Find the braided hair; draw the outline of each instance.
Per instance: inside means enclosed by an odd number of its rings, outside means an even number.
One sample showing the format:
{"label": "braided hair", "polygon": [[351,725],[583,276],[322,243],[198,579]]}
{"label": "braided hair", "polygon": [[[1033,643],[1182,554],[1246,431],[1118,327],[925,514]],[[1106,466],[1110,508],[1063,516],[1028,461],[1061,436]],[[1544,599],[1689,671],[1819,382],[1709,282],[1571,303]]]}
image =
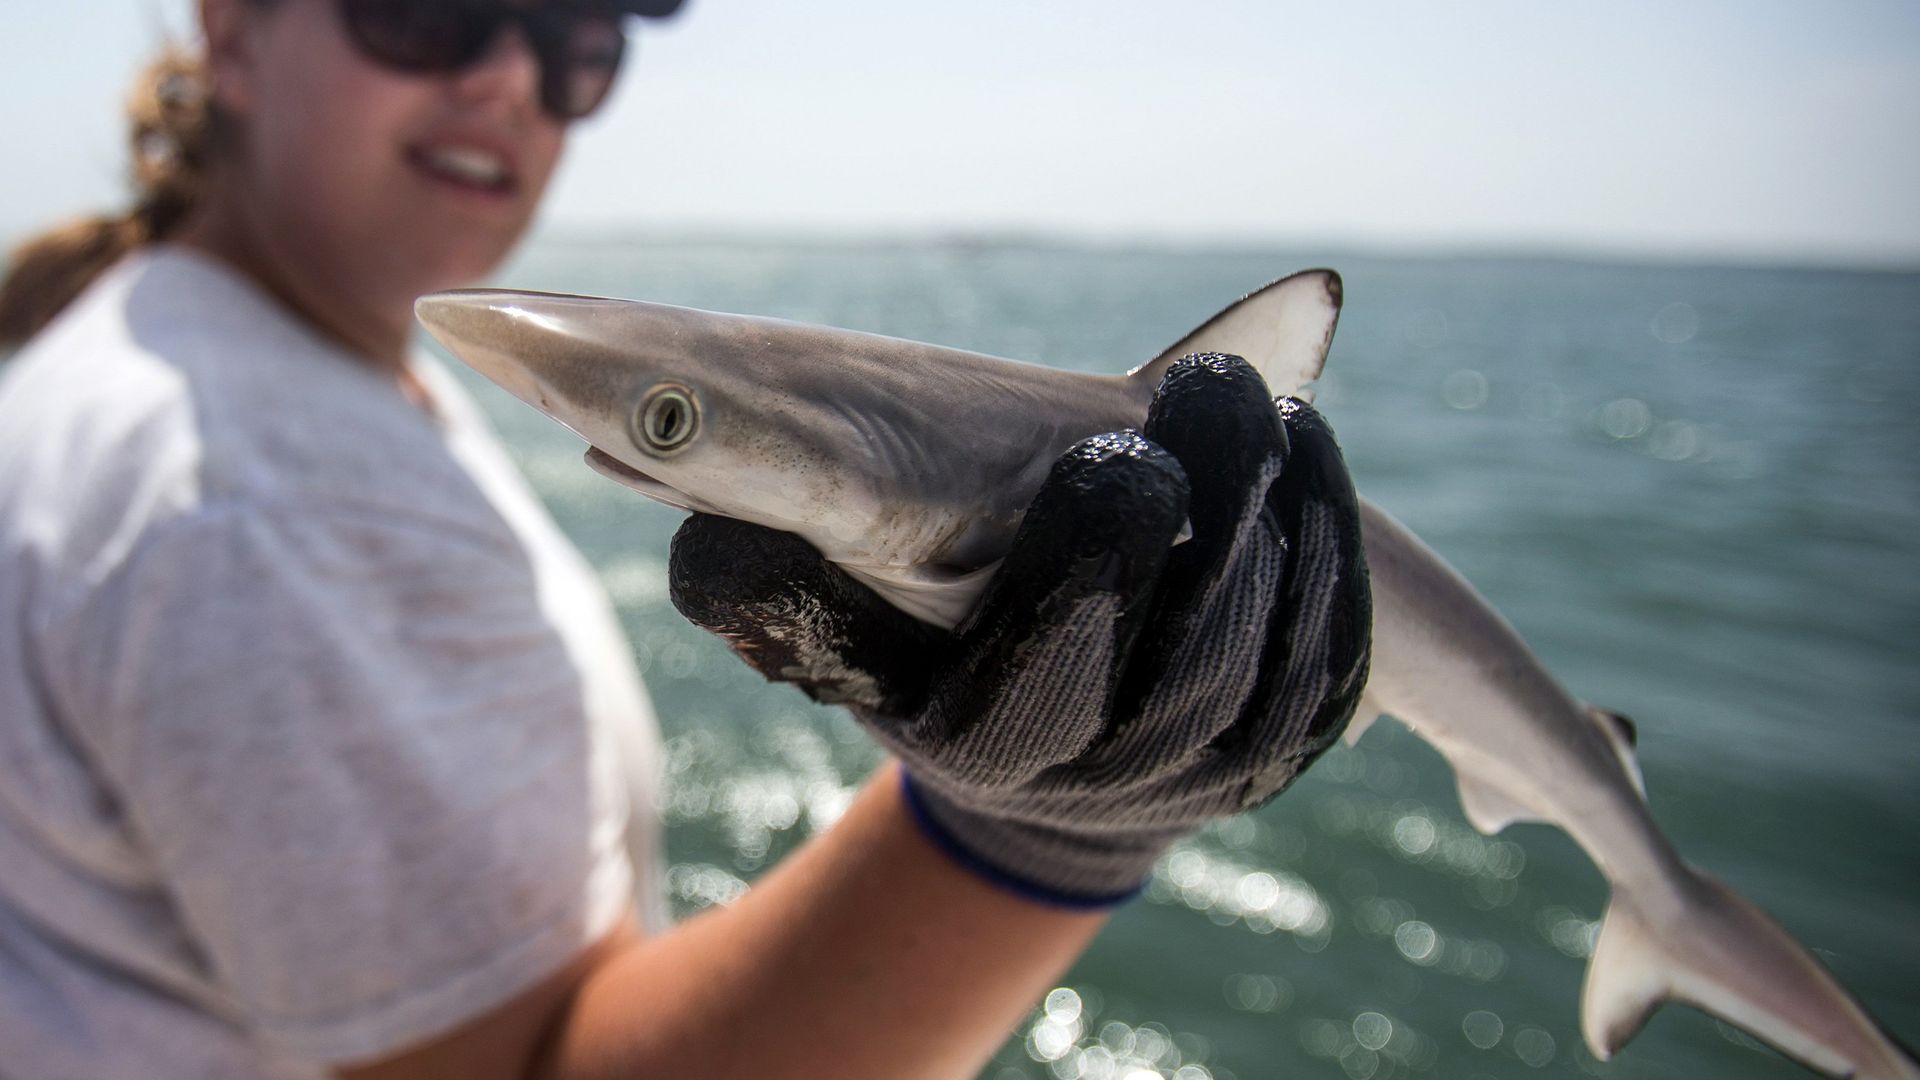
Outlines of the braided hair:
{"label": "braided hair", "polygon": [[192,210],[202,186],[214,121],[207,91],[204,59],[183,49],[169,48],[139,74],[127,101],[134,201],[123,213],[89,217],[59,225],[18,245],[7,257],[5,278],[0,280],[0,349],[18,346],[43,328],[99,275],[133,249],[169,236]]}

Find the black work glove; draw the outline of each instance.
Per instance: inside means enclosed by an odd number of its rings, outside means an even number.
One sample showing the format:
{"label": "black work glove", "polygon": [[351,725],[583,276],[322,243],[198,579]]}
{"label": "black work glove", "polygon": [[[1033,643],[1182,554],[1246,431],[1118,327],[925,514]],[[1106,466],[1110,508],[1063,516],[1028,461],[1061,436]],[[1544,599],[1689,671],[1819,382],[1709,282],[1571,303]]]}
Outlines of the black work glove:
{"label": "black work glove", "polygon": [[[1213,818],[1251,808],[1274,796],[1338,737],[1355,709],[1366,678],[1372,620],[1356,499],[1332,432],[1313,408],[1294,399],[1271,400],[1257,372],[1236,357],[1203,354],[1174,364],[1155,397],[1145,429],[1086,438],[1062,456],[1028,510],[1011,550],[972,616],[951,634],[912,619],[823,559],[799,537],[734,520],[695,514],[675,535],[669,570],[672,601],[692,622],[719,634],[768,679],[791,682],[819,701],[844,704],[906,767],[909,800],[926,831],[962,863],[1005,886],[1059,904],[1099,906],[1132,896],[1168,844]],[[1192,539],[1174,544],[1189,519]]]}

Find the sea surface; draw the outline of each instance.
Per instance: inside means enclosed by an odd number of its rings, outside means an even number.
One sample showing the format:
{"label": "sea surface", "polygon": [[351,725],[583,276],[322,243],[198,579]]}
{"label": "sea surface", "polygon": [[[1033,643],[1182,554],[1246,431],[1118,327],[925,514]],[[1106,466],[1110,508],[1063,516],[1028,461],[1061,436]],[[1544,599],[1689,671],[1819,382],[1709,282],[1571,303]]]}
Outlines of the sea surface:
{"label": "sea surface", "polygon": [[[1920,313],[1920,274],[1745,269],[1546,260],[1398,258],[1309,250],[1182,252],[981,243],[861,244],[664,241],[607,237],[539,242],[510,266],[503,283],[822,322],[1077,369],[1118,372],[1148,359],[1234,298],[1291,270],[1328,264],[1346,276],[1346,306],[1319,396],[1362,490],[1410,525],[1489,597],[1576,695],[1635,717],[1652,813],[1684,854],[1770,910],[1898,1035],[1920,1044]],[[1333,750],[1277,801],[1182,843],[983,1072],[988,1080],[1347,1078],[1789,1078],[1813,1075],[1699,1012],[1671,1004],[1611,1063],[1595,1062],[1577,1032],[1580,985],[1607,889],[1572,842],[1546,826],[1517,826],[1489,839],[1466,827],[1445,761],[1405,729],[1384,720],[1352,747]],[[469,379],[552,512],[598,567],[619,607],[658,706],[670,752],[668,887],[681,914],[737,897],[767,866],[835,818],[879,756],[846,715],[764,682],[677,615],[664,595],[667,543],[681,516],[591,474],[574,436],[487,385]]]}

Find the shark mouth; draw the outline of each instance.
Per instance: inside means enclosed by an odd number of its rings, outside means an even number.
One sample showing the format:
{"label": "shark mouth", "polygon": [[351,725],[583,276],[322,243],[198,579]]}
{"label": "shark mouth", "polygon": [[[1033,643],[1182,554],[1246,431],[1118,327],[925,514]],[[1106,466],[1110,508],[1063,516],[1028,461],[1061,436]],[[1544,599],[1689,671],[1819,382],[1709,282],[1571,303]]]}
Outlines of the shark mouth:
{"label": "shark mouth", "polygon": [[643,473],[598,449],[591,446],[584,456],[585,463],[596,472],[657,502],[688,512],[723,513],[709,504]]}

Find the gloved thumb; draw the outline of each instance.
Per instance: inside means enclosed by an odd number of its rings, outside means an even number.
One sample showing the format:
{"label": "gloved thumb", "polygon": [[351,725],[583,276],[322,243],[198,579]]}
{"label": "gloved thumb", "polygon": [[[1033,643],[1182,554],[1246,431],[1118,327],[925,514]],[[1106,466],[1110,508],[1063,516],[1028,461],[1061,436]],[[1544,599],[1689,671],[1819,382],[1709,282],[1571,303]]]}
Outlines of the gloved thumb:
{"label": "gloved thumb", "polygon": [[947,634],[910,617],[821,557],[807,541],[793,534],[729,518],[695,513],[675,532],[669,562],[669,594],[674,605],[688,620],[725,640],[742,659],[768,679],[793,683],[817,701],[887,712],[909,710],[924,698],[933,664],[951,640]]}

